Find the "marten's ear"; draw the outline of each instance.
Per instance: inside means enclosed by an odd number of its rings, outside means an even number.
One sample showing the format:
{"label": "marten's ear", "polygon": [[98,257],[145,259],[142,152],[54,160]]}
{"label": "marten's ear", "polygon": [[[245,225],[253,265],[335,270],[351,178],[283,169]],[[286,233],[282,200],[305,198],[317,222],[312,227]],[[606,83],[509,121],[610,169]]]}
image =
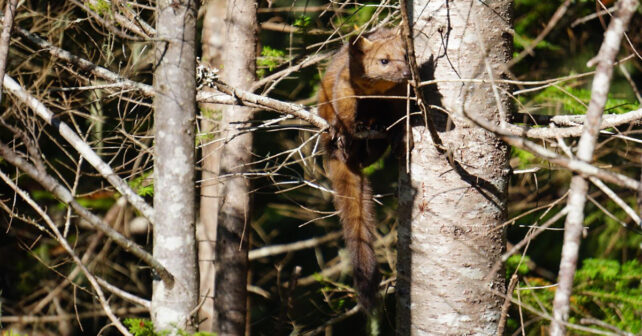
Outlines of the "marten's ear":
{"label": "marten's ear", "polygon": [[349,40],[349,45],[348,43],[349,51],[352,54],[361,53],[361,54],[370,49],[370,48],[373,44],[373,42],[365,37],[363,36],[352,36]]}
{"label": "marten's ear", "polygon": [[361,36],[356,42],[357,48],[363,52],[364,52],[370,49],[373,44],[373,42],[367,38],[363,36]]}

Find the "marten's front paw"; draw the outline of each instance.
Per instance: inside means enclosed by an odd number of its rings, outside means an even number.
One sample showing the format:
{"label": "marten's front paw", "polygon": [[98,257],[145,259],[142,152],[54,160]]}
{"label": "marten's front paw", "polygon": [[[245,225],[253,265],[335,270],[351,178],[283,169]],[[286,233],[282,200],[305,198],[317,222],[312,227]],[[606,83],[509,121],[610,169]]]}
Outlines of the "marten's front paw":
{"label": "marten's front paw", "polygon": [[375,123],[371,124],[362,123],[358,123],[356,124],[355,125],[355,129],[354,134],[363,136],[367,136],[368,135],[373,136],[377,134],[381,134],[381,136],[385,136],[385,134],[387,131],[386,127],[384,125]]}
{"label": "marten's front paw", "polygon": [[354,132],[357,133],[367,132],[367,131],[371,130],[370,124],[369,126],[368,124],[361,122],[357,122],[354,126]]}
{"label": "marten's front paw", "polygon": [[385,132],[387,131],[387,127],[384,125],[376,123],[370,125],[370,130],[373,131],[381,132]]}

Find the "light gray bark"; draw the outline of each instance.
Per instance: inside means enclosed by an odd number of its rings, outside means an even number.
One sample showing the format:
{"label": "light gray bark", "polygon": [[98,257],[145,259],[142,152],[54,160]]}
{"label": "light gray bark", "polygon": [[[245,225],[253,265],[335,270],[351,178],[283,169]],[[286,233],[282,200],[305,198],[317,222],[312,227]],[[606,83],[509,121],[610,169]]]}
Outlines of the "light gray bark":
{"label": "light gray bark", "polygon": [[[236,128],[249,120],[251,116],[252,109],[246,107],[230,106],[224,110],[221,128],[225,143],[220,156],[219,179],[222,179],[219,191],[221,201],[219,210],[216,247],[215,304],[215,328],[219,335],[224,336],[229,335],[240,336],[245,334],[247,295],[248,245],[250,210],[249,181],[241,173],[246,170],[246,165],[251,161],[252,139],[251,133],[239,135]],[[223,54],[222,79],[232,87],[246,90],[250,88],[255,80],[257,27],[256,16],[257,3],[253,0],[228,0],[225,21],[225,48]]]}
{"label": "light gray bark", "polygon": [[482,3],[477,1],[438,1],[416,0],[413,5],[415,49],[423,80],[473,78],[488,79],[483,83],[441,82],[423,92],[428,104],[438,105],[450,112],[451,119],[447,121],[444,114],[433,111],[433,118],[446,150],[446,154],[439,154],[422,122],[412,128],[414,147],[410,154],[408,175],[404,164],[400,178],[400,208],[397,329],[399,335],[496,335],[503,298],[496,294],[505,292],[505,277],[502,269],[493,269],[493,264],[500,259],[505,245],[504,231],[501,225],[506,215],[506,198],[509,173],[508,146],[492,133],[474,125],[463,116],[463,111],[498,125],[501,118],[511,109],[508,96],[502,92],[511,88],[506,84],[499,84],[500,90],[493,91],[490,82],[506,77],[504,65],[510,60],[512,49],[512,1],[506,0]]}
{"label": "light gray bark", "polygon": [[162,0],[157,2],[157,36],[161,41],[156,43],[156,60],[157,66],[154,76],[154,85],[156,92],[154,101],[155,117],[154,121],[155,151],[154,174],[155,181],[154,206],[153,254],[175,277],[175,284],[170,287],[159,281],[154,281],[151,310],[152,321],[157,330],[171,330],[174,335],[177,329],[193,331],[194,327],[191,322],[191,316],[198,302],[198,272],[196,258],[195,229],[194,153],[195,99],[195,72],[196,2],[192,0]]}
{"label": "light gray bark", "polygon": [[[199,330],[204,331],[212,331],[214,315],[214,282],[215,270],[214,266],[216,233],[219,207],[218,183],[219,157],[220,144],[214,141],[212,135],[219,129],[217,121],[223,106],[209,103],[200,104],[202,118],[200,132],[203,133],[201,144],[202,162],[201,160],[202,174],[200,188],[200,220],[197,224],[198,255],[200,279],[200,295],[203,303],[199,312]],[[221,68],[224,32],[225,0],[208,0],[203,22],[202,39],[203,63],[215,68]],[[213,89],[205,88],[206,91],[214,91]]]}
{"label": "light gray bark", "polygon": [[[5,15],[2,26],[2,31],[0,34],[0,79],[4,78],[5,71],[8,58],[8,53],[13,22],[13,20],[17,5],[18,0],[7,0],[4,11]],[[2,100],[2,81],[0,81],[0,103]]]}

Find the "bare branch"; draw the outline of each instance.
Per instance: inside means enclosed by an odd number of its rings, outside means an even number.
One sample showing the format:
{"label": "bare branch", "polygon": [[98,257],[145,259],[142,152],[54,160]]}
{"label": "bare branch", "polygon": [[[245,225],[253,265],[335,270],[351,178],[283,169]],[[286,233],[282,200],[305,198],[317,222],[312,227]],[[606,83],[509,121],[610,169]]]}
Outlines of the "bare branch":
{"label": "bare branch", "polygon": [[561,166],[579,174],[586,176],[594,176],[604,181],[618,185],[618,186],[637,191],[641,183],[636,180],[624,175],[598,168],[584,161],[572,158],[563,157],[537,144],[522,137],[513,134],[492,124],[489,122],[473,116],[464,110],[464,115],[469,119],[478,125],[501,136],[503,140],[512,146],[529,151],[533,154],[550,162]]}
{"label": "bare branch", "polygon": [[[142,39],[127,35],[124,31],[118,29],[113,25],[108,22],[104,19],[98,14],[82,3],[76,0],[72,0],[70,1],[79,7],[101,24],[104,27],[117,36],[125,40],[140,41],[144,41],[148,36],[138,27],[134,26],[134,29],[132,29],[131,25],[125,25],[131,30],[132,30],[140,36],[141,34],[143,37]],[[125,21],[129,21],[115,12],[116,16],[120,16],[121,20],[124,19]]]}
{"label": "bare branch", "polygon": [[105,280],[97,276],[96,277],[97,282],[108,291],[125,300],[133,303],[145,308],[150,309],[151,305],[150,301],[139,297],[123,290],[111,284]]}
{"label": "bare branch", "polygon": [[566,0],[563,4],[559,6],[544,29],[537,37],[506,65],[509,68],[523,59],[527,55],[532,54],[534,49],[550,32],[557,24],[566,12],[572,0]]}
{"label": "bare branch", "polygon": [[[617,6],[617,10],[609,25],[599,52],[595,59],[598,63],[591,90],[591,99],[586,115],[583,131],[578,144],[577,157],[582,162],[591,162],[600,127],[602,114],[606,102],[613,70],[615,58],[620,47],[621,41],[627,26],[638,5],[638,0],[619,0]],[[567,206],[569,211],[565,223],[564,240],[558,278],[558,284],[553,303],[553,318],[550,332],[552,336],[561,336],[566,333],[565,326],[558,321],[568,321],[570,296],[572,291],[574,275],[577,265],[578,253],[583,229],[584,213],[588,183],[583,176],[574,176],[571,181]]]}
{"label": "bare branch", "polygon": [[[92,317],[106,316],[104,311],[100,310],[98,311],[91,311],[74,314],[64,314],[41,316],[32,316],[28,315],[24,316],[10,316],[6,315],[0,316],[0,322],[9,323],[46,323],[59,322],[78,318],[82,319]],[[113,313],[120,315],[130,315],[144,313],[148,311],[143,307],[123,308],[113,309]]]}
{"label": "bare branch", "polygon": [[312,330],[306,332],[301,335],[306,336],[311,336],[320,334],[325,332],[326,328],[333,325],[338,323],[356,314],[361,310],[358,305],[342,314],[327,321],[322,325]]}
{"label": "bare branch", "polygon": [[[231,87],[220,81],[216,81],[215,84],[217,90],[231,97],[236,99],[238,104],[244,104],[248,103],[281,113],[291,114],[316,126],[322,129],[328,128],[327,122],[316,114],[309,111],[302,105],[282,102],[278,100],[274,99]],[[220,96],[220,94],[202,91],[197,94],[197,101],[211,103],[222,103],[218,101],[214,97]]]}
{"label": "bare branch", "polygon": [[640,227],[641,222],[640,218],[637,213],[612,190],[605,184],[597,178],[593,177],[589,177],[589,180],[594,184],[601,190],[619,206],[624,210],[627,215]]}
{"label": "bare branch", "polygon": [[153,209],[134,191],[130,188],[128,184],[117,175],[108,164],[103,161],[88,144],[84,141],[65,123],[55,118],[52,112],[36,98],[30,94],[8,75],[4,76],[4,84],[7,90],[13,94],[28,106],[40,117],[50,125],[54,127],[64,139],[68,141],[78,152],[85,159],[113,186],[139,211],[149,220],[153,223]]}
{"label": "bare branch", "polygon": [[73,197],[69,190],[60,184],[51,176],[39,171],[33,166],[17,155],[7,146],[0,141],[0,155],[7,161],[24,172],[40,184],[47,190],[55,195],[58,199],[72,207],[78,214],[95,228],[104,233],[124,249],[138,257],[154,269],[166,283],[173,284],[173,277],[165,268],[140,246],[129,240],[94,214],[79,204]]}
{"label": "bare branch", "polygon": [[503,336],[508,313],[508,309],[510,308],[511,302],[512,294],[518,281],[518,276],[514,273],[511,278],[507,289],[506,296],[503,306],[502,305],[501,315],[498,328],[496,335],[499,336]]}
{"label": "bare branch", "polygon": [[420,77],[416,59],[412,25],[409,18],[408,11],[408,5],[406,0],[400,0],[399,3],[402,20],[401,27],[402,25],[403,38],[408,57],[408,62],[412,77],[411,82],[415,95],[417,98],[417,104],[420,108],[429,133],[436,149],[442,154],[445,150],[442,141],[435,126],[431,113],[426,106],[426,102],[423,96],[423,92],[420,88]]}
{"label": "bare branch", "polygon": [[16,185],[13,182],[10,178],[1,171],[0,172],[0,178],[18,194],[42,217],[49,228],[54,234],[57,240],[80,268],[96,292],[97,298],[106,314],[119,331],[125,335],[133,336],[114,314],[106,300],[100,286],[95,278],[75,253],[67,241],[62,235],[55,224],[47,214],[36,202],[32,200],[30,196]]}
{"label": "bare branch", "polygon": [[[570,127],[557,128],[525,127],[507,124],[505,131],[513,135],[532,138],[545,139],[560,137],[560,138],[577,137],[582,134],[584,120],[587,118],[582,115],[575,116],[571,115],[559,115],[551,118],[551,122],[557,125],[569,126]],[[605,115],[599,126],[600,130],[638,122],[642,119],[642,108],[627,113],[615,115]]]}
{"label": "bare branch", "polygon": [[65,50],[55,46],[36,35],[31,33],[20,27],[14,27],[15,31],[20,35],[52,55],[64,61],[74,64],[83,70],[91,73],[96,76],[115,83],[121,83],[123,88],[133,89],[141,91],[143,94],[149,97],[154,95],[153,87],[149,85],[133,81],[114,73],[107,69],[80,57],[76,56]]}
{"label": "bare branch", "polygon": [[265,257],[299,250],[318,246],[329,241],[335,240],[342,236],[342,232],[334,232],[324,236],[296,242],[295,243],[278,245],[273,245],[257,249],[250,251],[248,256],[249,260],[253,260]]}

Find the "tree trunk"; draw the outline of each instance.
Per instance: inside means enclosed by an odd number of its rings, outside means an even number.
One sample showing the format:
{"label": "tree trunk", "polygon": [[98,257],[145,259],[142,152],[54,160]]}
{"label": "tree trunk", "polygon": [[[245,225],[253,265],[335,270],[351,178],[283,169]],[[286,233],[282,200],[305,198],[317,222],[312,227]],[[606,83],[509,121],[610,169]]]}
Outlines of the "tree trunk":
{"label": "tree trunk", "polygon": [[494,135],[474,125],[464,117],[464,112],[498,123],[510,108],[507,86],[501,84],[495,94],[490,84],[470,83],[459,79],[492,79],[506,78],[505,63],[511,58],[512,46],[512,0],[502,0],[484,4],[477,1],[438,1],[416,0],[412,6],[416,52],[423,79],[454,80],[427,87],[424,94],[428,104],[437,105],[449,112],[449,120],[443,112],[431,112],[446,150],[443,155],[437,151],[426,128],[421,125],[413,127],[414,147],[410,154],[408,174],[404,165],[401,170],[399,249],[398,302],[397,328],[399,335],[495,335],[504,298],[497,294],[505,292],[505,275],[503,270],[493,270],[493,266],[500,257],[505,245],[505,236],[502,224],[506,217],[506,201],[510,170],[508,164],[509,147]]}
{"label": "tree trunk", "polygon": [[[200,293],[203,303],[199,312],[199,331],[213,331],[214,307],[214,277],[215,273],[214,264],[215,246],[218,214],[219,208],[218,179],[220,144],[214,141],[214,134],[220,128],[216,120],[220,120],[221,111],[223,107],[219,105],[205,103],[200,105],[202,118],[200,123],[202,160],[202,175],[200,189],[200,219],[197,223],[196,233],[198,242],[198,252],[200,280]],[[207,6],[203,22],[202,41],[203,56],[202,61],[209,66],[220,69],[222,60],[224,30],[225,0],[209,0]],[[208,87],[204,90],[213,90]]]}
{"label": "tree trunk", "polygon": [[151,312],[152,321],[157,330],[172,330],[176,334],[176,328],[188,331],[194,331],[190,316],[198,301],[198,271],[196,263],[194,185],[195,69],[195,39],[197,11],[195,1],[162,0],[157,3],[158,8],[156,53],[157,65],[154,81],[154,87],[157,93],[154,100],[155,116],[154,124],[155,148],[154,174],[155,182],[154,204],[153,255],[175,276],[175,282],[172,288],[157,280],[154,281]]}
{"label": "tree trunk", "polygon": [[[218,221],[216,251],[215,314],[215,327],[219,335],[244,335],[246,314],[248,257],[248,243],[250,212],[249,181],[241,174],[247,170],[246,165],[251,161],[252,137],[251,133],[239,135],[236,128],[248,121],[252,113],[252,109],[234,106],[224,108],[222,126],[222,135],[225,140],[220,159],[219,179],[222,179],[219,194],[221,198]],[[225,18],[226,32],[222,74],[223,81],[236,88],[248,90],[255,80],[256,58],[256,36],[257,28],[256,15],[257,3],[252,0],[229,0]]]}

